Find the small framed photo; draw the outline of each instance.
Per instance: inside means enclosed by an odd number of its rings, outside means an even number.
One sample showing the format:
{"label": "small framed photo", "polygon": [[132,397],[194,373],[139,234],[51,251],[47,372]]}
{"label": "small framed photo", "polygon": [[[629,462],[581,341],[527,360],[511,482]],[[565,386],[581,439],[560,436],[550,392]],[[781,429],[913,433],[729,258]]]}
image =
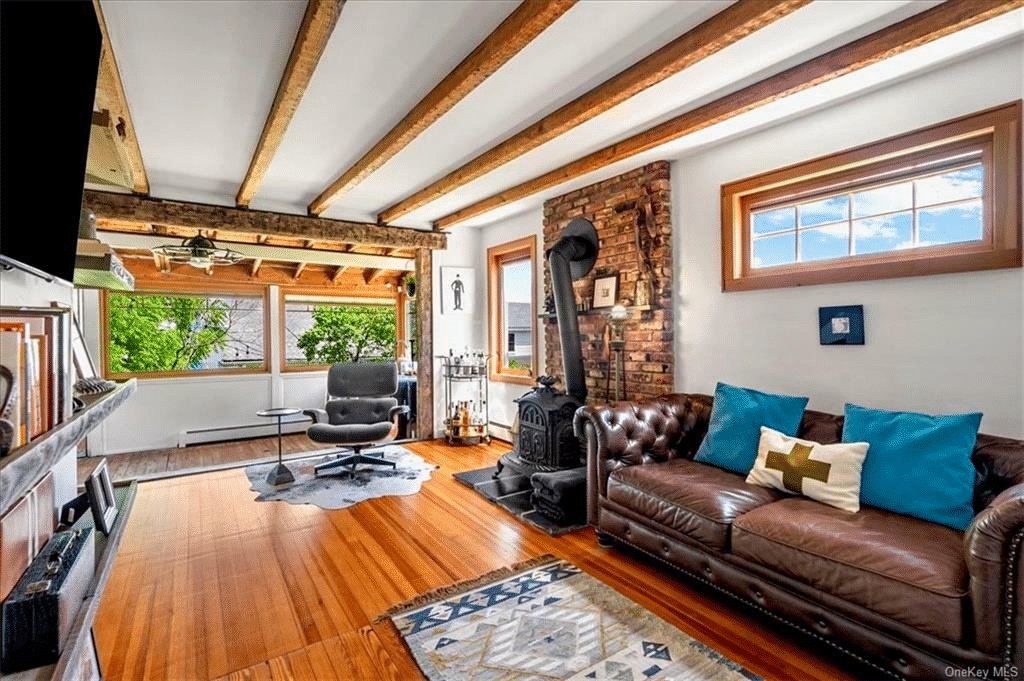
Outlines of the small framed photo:
{"label": "small framed photo", "polygon": [[606,308],[613,307],[617,301],[618,275],[616,272],[615,274],[597,277],[594,283],[594,290],[592,308]]}
{"label": "small framed photo", "polygon": [[827,307],[819,308],[819,323],[820,345],[863,345],[865,341],[863,306],[859,305]]}
{"label": "small framed photo", "polygon": [[105,535],[109,535],[118,512],[113,486],[110,478],[105,459],[101,459],[99,463],[87,477],[85,481],[85,486],[95,525]]}

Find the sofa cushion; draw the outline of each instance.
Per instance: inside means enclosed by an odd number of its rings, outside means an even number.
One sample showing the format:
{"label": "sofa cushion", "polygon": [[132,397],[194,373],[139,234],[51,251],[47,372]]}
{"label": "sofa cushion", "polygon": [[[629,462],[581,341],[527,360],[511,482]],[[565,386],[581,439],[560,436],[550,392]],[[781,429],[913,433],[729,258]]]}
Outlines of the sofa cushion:
{"label": "sofa cushion", "polygon": [[868,451],[868,443],[841,443],[826,445],[812,441],[789,437],[777,431],[762,426],[758,454],[753,467],[746,478],[746,482],[804,496],[853,513],[860,509],[859,499],[862,466]]}
{"label": "sofa cushion", "polygon": [[966,529],[973,517],[972,501],[975,479],[975,470],[971,458],[982,417],[981,413],[935,416],[910,412],[895,412],[870,409],[847,403],[845,410],[843,442],[866,441],[871,446],[863,467],[861,494],[862,503],[921,518],[962,530]]}
{"label": "sofa cushion", "polygon": [[785,495],[774,490],[745,483],[741,476],[687,459],[675,459],[660,463],[625,467],[611,473],[608,484],[608,499],[717,551],[727,551],[730,525],[734,518],[755,508],[781,499]]}
{"label": "sofa cushion", "polygon": [[731,539],[732,552],[738,557],[778,571],[815,588],[955,644],[965,643],[963,623],[969,609],[967,568],[963,556],[962,534],[949,528],[870,507],[853,514],[806,499],[790,498],[749,511],[734,520]]}
{"label": "sofa cushion", "polygon": [[707,433],[695,456],[696,461],[710,464],[745,475],[751,471],[757,452],[761,426],[766,426],[790,436],[795,436],[801,423],[808,398],[773,394],[734,386],[719,382],[716,387]]}

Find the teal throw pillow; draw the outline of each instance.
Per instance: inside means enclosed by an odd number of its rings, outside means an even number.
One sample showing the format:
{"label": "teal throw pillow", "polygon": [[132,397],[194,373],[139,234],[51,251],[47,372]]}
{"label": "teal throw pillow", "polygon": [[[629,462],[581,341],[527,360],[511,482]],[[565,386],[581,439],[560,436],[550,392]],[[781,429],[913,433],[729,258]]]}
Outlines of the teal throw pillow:
{"label": "teal throw pillow", "polygon": [[721,383],[716,386],[707,435],[701,444],[695,457],[696,461],[710,464],[745,475],[750,472],[756,460],[762,425],[790,436],[796,436],[808,398],[771,394]]}
{"label": "teal throw pillow", "polygon": [[843,442],[868,442],[870,447],[862,469],[861,503],[928,520],[960,530],[966,529],[973,517],[972,503],[975,472],[971,457],[982,417],[982,413],[936,416],[907,412],[894,412],[869,409],[846,403],[843,436]]}

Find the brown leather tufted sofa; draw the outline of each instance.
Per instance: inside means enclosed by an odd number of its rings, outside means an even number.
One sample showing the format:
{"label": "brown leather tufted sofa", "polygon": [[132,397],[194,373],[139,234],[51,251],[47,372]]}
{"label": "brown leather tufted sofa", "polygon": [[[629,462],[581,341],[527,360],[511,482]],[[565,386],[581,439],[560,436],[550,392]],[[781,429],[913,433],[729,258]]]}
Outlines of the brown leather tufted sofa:
{"label": "brown leather tufted sofa", "polygon": [[[745,477],[691,460],[708,428],[712,398],[706,395],[672,394],[644,402],[582,407],[575,415],[576,430],[587,440],[588,518],[602,544],[624,543],[763,613],[857,659],[880,678],[941,679],[959,675],[951,667],[971,668],[1024,679],[1024,568],[1021,557],[1024,534],[1024,441],[979,434],[973,456],[976,469],[975,518],[966,533],[868,506],[855,515],[813,501],[745,483]],[[797,436],[827,444],[840,441],[843,417],[807,410]]]}

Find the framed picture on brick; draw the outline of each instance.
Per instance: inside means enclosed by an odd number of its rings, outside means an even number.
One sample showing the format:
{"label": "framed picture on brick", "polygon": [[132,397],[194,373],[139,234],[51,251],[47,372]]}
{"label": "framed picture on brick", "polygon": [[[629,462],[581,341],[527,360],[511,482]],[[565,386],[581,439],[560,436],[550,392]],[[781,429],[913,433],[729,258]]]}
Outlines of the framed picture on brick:
{"label": "framed picture on brick", "polygon": [[612,307],[617,303],[618,273],[595,278],[592,308],[607,308]]}

